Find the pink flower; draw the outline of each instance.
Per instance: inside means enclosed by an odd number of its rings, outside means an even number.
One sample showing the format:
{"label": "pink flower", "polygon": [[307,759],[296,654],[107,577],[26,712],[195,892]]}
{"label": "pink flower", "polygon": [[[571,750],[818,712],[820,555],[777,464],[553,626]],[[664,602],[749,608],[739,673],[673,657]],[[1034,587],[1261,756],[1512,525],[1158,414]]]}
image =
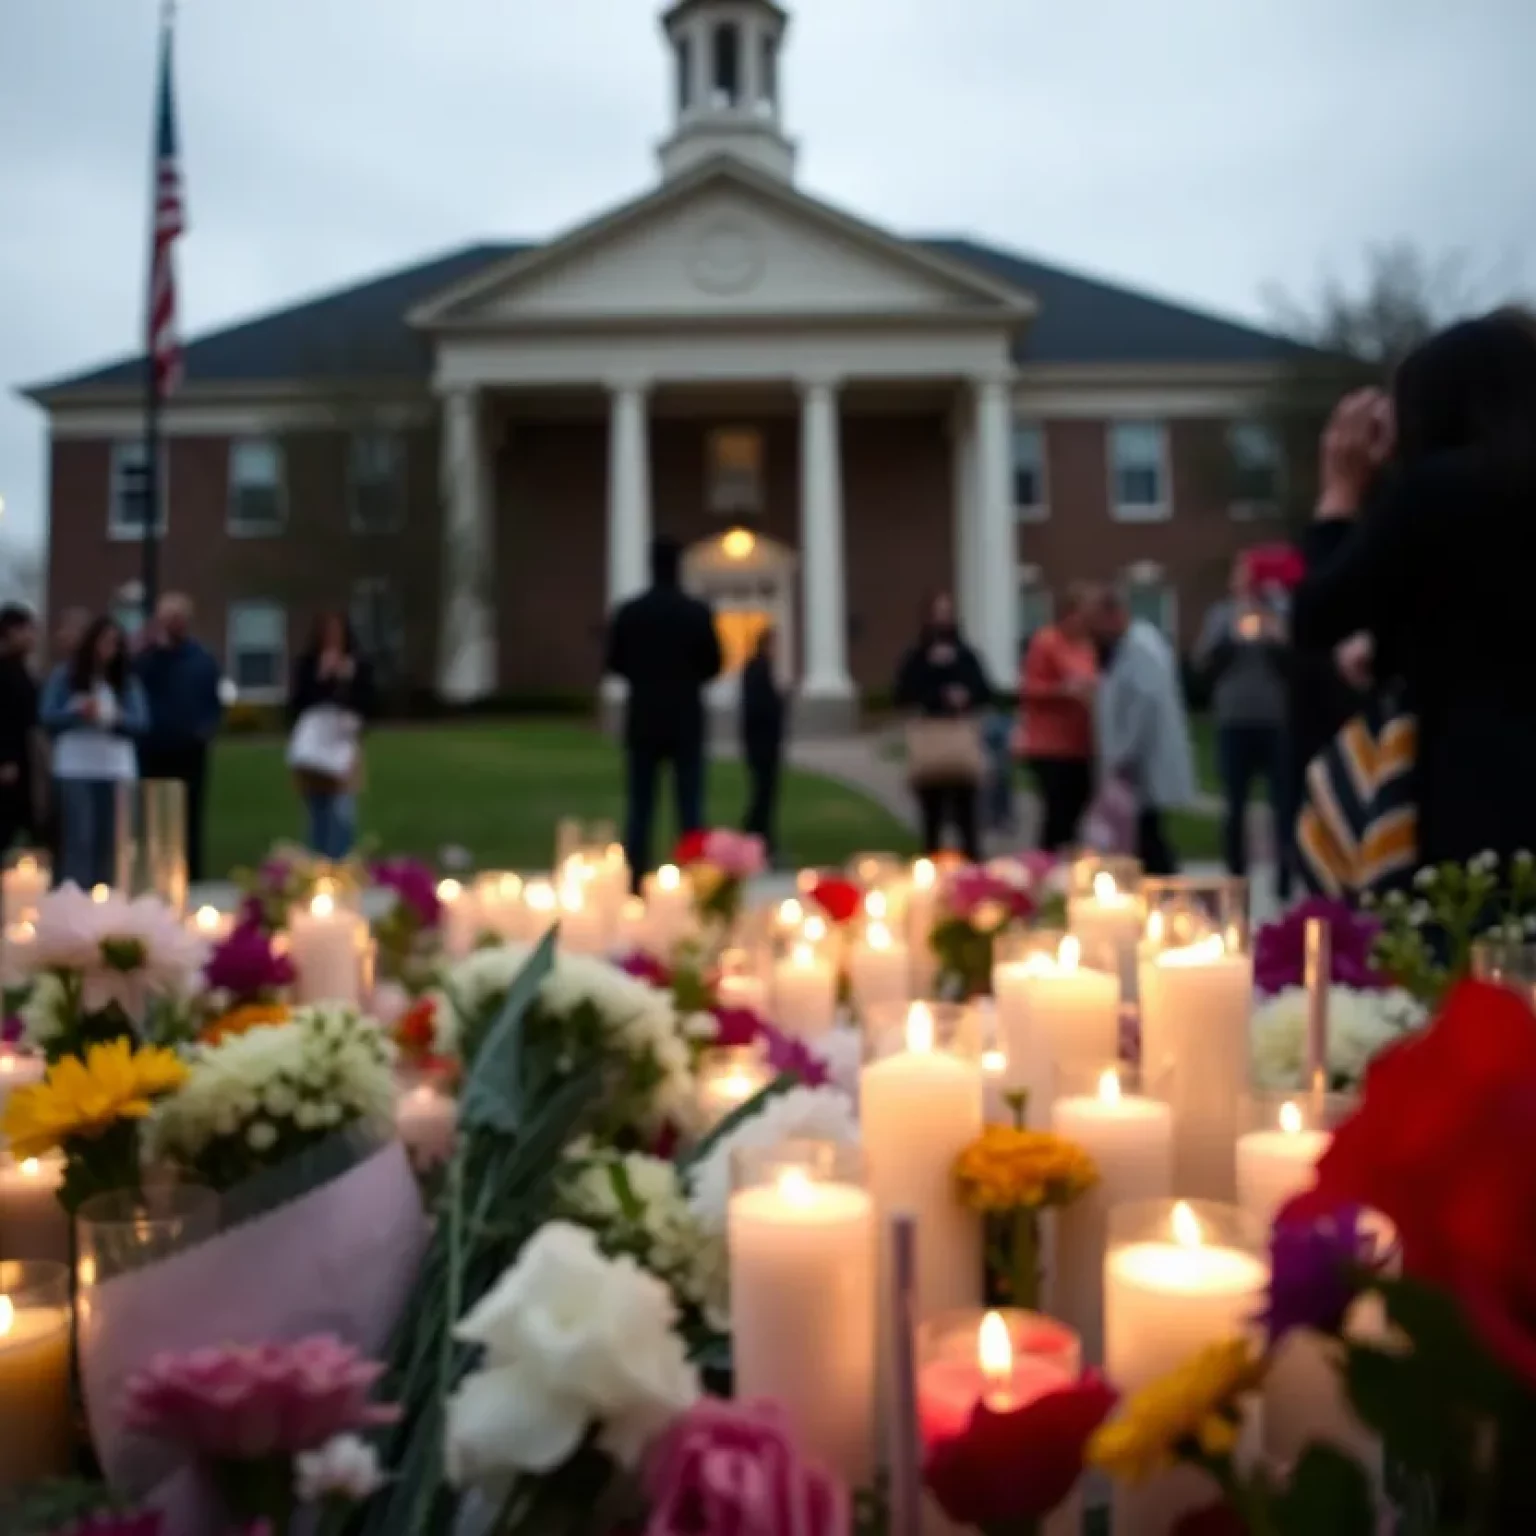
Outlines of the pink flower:
{"label": "pink flower", "polygon": [[751,1009],[717,1007],[712,1010],[718,1027],[712,1044],[718,1047],[761,1046],[769,1064],[777,1074],[793,1073],[808,1087],[820,1086],[828,1081],[827,1065],[802,1041],[789,1035]]}
{"label": "pink flower", "polygon": [[765,844],[759,836],[724,829],[715,829],[706,834],[703,847],[703,861],[714,866],[729,878],[747,879],[762,873],[766,865]]}
{"label": "pink flower", "polygon": [[702,1397],[666,1430],[652,1448],[644,1469],[644,1488],[652,1508],[644,1536],[846,1536],[851,1527],[848,1491],[828,1472],[802,1461],[782,1409],[774,1401],[730,1402]]}
{"label": "pink flower", "polygon": [[369,1402],[370,1392],[385,1370],[333,1336],[321,1335],[294,1342],[204,1349],[181,1355],[161,1354],[127,1383],[126,1419],[130,1426],[157,1439],[172,1441],[210,1459],[248,1461],[315,1450],[345,1432],[394,1421],[398,1409]]}
{"label": "pink flower", "polygon": [[296,972],[288,956],[278,953],[271,937],[259,924],[243,921],[213,950],[206,963],[203,979],[209,988],[228,992],[236,1002],[257,1001],[293,984]]}
{"label": "pink flower", "polygon": [[949,877],[943,889],[943,905],[953,916],[992,932],[1014,921],[1026,919],[1034,913],[1037,904],[1032,893],[1030,878],[1022,866],[1003,873],[988,867],[971,865],[961,868]]}

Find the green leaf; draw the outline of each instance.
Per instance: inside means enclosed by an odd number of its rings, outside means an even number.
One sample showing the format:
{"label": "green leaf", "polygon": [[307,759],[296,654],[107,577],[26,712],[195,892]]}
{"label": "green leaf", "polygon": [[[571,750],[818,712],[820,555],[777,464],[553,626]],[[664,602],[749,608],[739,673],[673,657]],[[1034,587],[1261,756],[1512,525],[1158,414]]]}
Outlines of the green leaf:
{"label": "green leaf", "polygon": [[1280,1531],[1289,1536],[1372,1536],[1377,1527],[1371,1481],[1361,1466],[1337,1448],[1318,1443],[1306,1447],[1277,1503]]}
{"label": "green leaf", "polygon": [[1509,1396],[1509,1377],[1502,1367],[1491,1358],[1470,1328],[1458,1302],[1447,1292],[1411,1278],[1395,1277],[1376,1284],[1386,1304],[1388,1319],[1410,1339],[1416,1364],[1430,1380],[1431,1389],[1442,1398],[1454,1399],[1465,1407],[1497,1411]]}
{"label": "green leaf", "polygon": [[803,1085],[801,1080],[795,1073],[782,1073],[751,1098],[740,1105],[722,1120],[678,1163],[679,1173],[683,1179],[707,1157],[718,1144],[743,1124],[753,1118],[774,1098]]}
{"label": "green leaf", "polygon": [[523,1018],[554,963],[555,935],[552,929],[540,942],[513,981],[502,1008],[475,1057],[460,1103],[460,1125],[470,1129],[486,1128],[509,1136],[516,1135],[525,1116],[523,1100]]}
{"label": "green leaf", "polygon": [[642,1220],[644,1213],[643,1205],[635,1194],[626,1168],[621,1160],[614,1160],[607,1165],[611,1185],[616,1202],[622,1215],[627,1222],[637,1223]]}
{"label": "green leaf", "polygon": [[1345,1373],[1350,1400],[1361,1420],[1382,1435],[1393,1453],[1414,1471],[1439,1472],[1455,1434],[1450,1405],[1433,1390],[1433,1385],[1414,1358],[1353,1344],[1347,1350]]}

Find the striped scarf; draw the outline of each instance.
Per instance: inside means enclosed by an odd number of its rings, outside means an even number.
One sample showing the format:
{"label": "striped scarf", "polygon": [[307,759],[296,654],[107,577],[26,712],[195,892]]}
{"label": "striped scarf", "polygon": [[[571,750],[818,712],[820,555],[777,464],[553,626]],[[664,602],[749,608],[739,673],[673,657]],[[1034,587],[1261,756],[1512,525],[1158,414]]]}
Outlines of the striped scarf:
{"label": "striped scarf", "polygon": [[1336,898],[1358,897],[1396,887],[1410,878],[1418,863],[1417,811],[1414,774],[1417,751],[1417,722],[1392,699],[1374,699],[1361,714],[1352,719],[1307,768],[1305,803],[1298,821],[1296,837],[1301,876],[1312,892]]}

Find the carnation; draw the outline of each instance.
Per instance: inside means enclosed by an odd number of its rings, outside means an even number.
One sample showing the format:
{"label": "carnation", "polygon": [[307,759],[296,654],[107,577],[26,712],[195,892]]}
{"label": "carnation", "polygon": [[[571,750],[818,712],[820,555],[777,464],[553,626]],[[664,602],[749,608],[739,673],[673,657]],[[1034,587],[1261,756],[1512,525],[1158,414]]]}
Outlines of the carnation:
{"label": "carnation", "polygon": [[[1405,991],[1366,991],[1335,985],[1329,990],[1327,1055],[1330,1083],[1337,1087],[1353,1086],[1361,1080],[1372,1058],[1386,1045],[1424,1022],[1423,1008]],[[1251,1025],[1255,1080],[1263,1087],[1276,1090],[1303,1087],[1307,1066],[1309,999],[1306,989],[1293,985],[1258,1006]]]}
{"label": "carnation", "polygon": [[731,1159],[737,1148],[767,1148],[789,1140],[820,1140],[855,1144],[859,1139],[859,1130],[852,1103],[846,1095],[831,1087],[795,1088],[766,1102],[760,1110],[717,1141],[688,1177],[691,1208],[707,1231],[724,1232],[731,1184]]}
{"label": "carnation", "polygon": [[206,987],[228,994],[230,1004],[267,999],[295,981],[295,969],[287,955],[278,953],[268,933],[256,923],[242,922],[210,954],[204,970]]}

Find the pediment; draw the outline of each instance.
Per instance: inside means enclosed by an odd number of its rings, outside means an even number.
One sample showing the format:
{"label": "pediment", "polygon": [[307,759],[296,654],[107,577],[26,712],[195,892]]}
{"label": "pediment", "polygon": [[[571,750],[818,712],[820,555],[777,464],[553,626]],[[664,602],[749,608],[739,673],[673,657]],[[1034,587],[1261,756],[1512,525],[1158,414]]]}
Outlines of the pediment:
{"label": "pediment", "polygon": [[421,307],[411,319],[426,328],[492,327],[611,318],[801,317],[879,315],[994,315],[1001,320],[1027,317],[1035,307],[1029,295],[913,246],[743,167],[722,163],[708,166],[539,250],[518,257]]}

